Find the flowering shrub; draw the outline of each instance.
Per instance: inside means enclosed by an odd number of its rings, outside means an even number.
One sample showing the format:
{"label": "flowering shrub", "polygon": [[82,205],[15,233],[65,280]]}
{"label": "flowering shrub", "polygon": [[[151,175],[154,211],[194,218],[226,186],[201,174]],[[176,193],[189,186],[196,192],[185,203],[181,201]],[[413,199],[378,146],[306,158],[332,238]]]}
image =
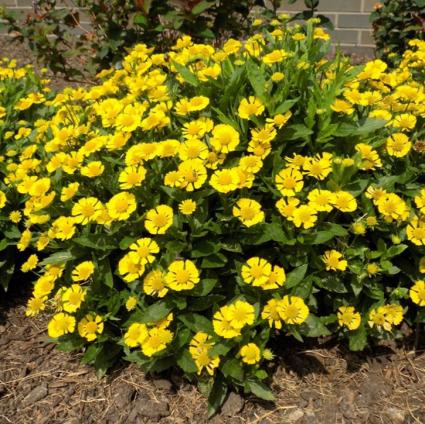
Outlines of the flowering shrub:
{"label": "flowering shrub", "polygon": [[268,377],[262,365],[273,358],[268,342],[282,333],[298,338],[332,335],[348,339],[351,350],[363,349],[370,341],[400,336],[400,323],[415,320],[416,305],[425,305],[424,260],[425,229],[424,142],[425,93],[422,81],[425,62],[425,42],[412,42],[399,68],[388,72],[386,64],[379,59],[354,68],[345,57],[326,59],[330,43],[328,34],[311,20],[303,27],[272,20],[273,29],[241,42],[230,38],[221,49],[194,43],[185,35],[167,54],[158,54],[145,45],[138,45],[125,57],[122,69],[101,71],[98,85],[89,88],[67,89],[45,104],[50,118],[37,121],[33,131],[19,143],[19,160],[8,160],[6,182],[24,196],[22,214],[29,223],[19,242],[22,251],[29,245],[40,253],[29,255],[25,269],[36,273],[33,297],[28,302],[27,315],[50,311],[49,334],[65,350],[85,348],[84,360],[104,372],[120,354],[151,372],[159,372],[176,365],[208,395],[212,414],[225,398],[228,385],[269,400],[273,396],[263,381]]}
{"label": "flowering shrub", "polygon": [[28,122],[33,122],[36,115],[36,107],[32,105],[42,104],[46,100],[43,93],[48,92],[45,81],[39,79],[34,72],[33,68],[29,66],[19,68],[14,60],[3,59],[0,63],[0,171],[1,178],[0,187],[0,270],[2,277],[0,281],[0,287],[7,291],[9,282],[14,272],[16,252],[15,244],[22,234],[18,225],[22,217],[21,209],[23,204],[23,200],[5,178],[7,172],[5,161],[11,161],[21,152],[19,159],[24,170],[28,163],[24,161],[35,153],[35,147],[27,149],[20,149],[20,143],[29,137],[32,131]]}

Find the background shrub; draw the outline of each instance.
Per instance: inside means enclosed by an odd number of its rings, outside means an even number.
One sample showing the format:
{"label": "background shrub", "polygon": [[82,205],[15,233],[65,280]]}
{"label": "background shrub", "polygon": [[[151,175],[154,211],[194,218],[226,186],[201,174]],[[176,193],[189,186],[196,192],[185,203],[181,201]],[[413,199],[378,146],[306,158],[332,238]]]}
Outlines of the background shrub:
{"label": "background shrub", "polygon": [[425,39],[425,0],[385,0],[376,4],[375,10],[371,15],[371,20],[373,27],[373,33],[376,44],[376,50],[377,56],[387,61],[388,63],[393,64],[400,60],[402,54],[408,47],[409,41],[413,39]]}

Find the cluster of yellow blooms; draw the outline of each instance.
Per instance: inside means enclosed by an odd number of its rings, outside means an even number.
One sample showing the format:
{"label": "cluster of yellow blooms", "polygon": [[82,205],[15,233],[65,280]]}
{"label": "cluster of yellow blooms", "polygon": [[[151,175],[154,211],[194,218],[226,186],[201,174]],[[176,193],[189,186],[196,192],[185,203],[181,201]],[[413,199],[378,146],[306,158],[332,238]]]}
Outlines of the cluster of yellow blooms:
{"label": "cluster of yellow blooms", "polygon": [[[285,286],[296,261],[287,259],[296,251],[300,259],[311,246],[304,245],[303,237],[323,231],[323,224],[339,223],[348,237],[334,243],[329,236],[311,264],[306,278],[337,278],[350,273],[376,277],[383,266],[367,259],[357,272],[353,241],[376,231],[388,238],[395,236],[408,240],[415,262],[425,244],[425,192],[413,177],[399,189],[390,169],[403,166],[421,154],[415,131],[418,121],[425,119],[425,88],[413,78],[416,71],[425,69],[425,42],[414,41],[397,69],[390,71],[380,59],[369,62],[359,72],[348,66],[342,74],[335,63],[317,55],[325,48],[329,36],[320,28],[277,26],[266,36],[259,33],[244,42],[230,39],[220,48],[193,43],[190,37],[181,37],[169,53],[160,54],[140,43],[123,60],[121,69],[101,71],[99,84],[88,88],[69,88],[48,99],[36,92],[24,97],[16,107],[21,110],[44,104],[49,114],[5,137],[14,141],[4,154],[6,173],[3,181],[8,190],[16,189],[23,202],[6,216],[13,224],[24,228],[16,245],[20,252],[36,249],[22,266],[23,273],[38,269],[32,298],[28,302],[27,315],[34,316],[49,305],[55,312],[48,326],[49,336],[56,338],[76,332],[90,343],[100,337],[112,313],[90,300],[93,280],[108,280],[100,263],[106,259],[112,265],[111,282],[103,288],[124,291],[120,299],[125,313],[140,312],[122,334],[123,345],[137,349],[149,358],[167,349],[175,339],[180,311],[193,300],[192,293],[203,288],[214,267],[205,264],[209,254],[195,254],[200,237],[219,247],[212,254],[221,258],[217,303],[205,313],[212,330],[193,331],[185,344],[198,370],[212,375],[223,359],[213,351],[215,343],[232,340],[243,363],[253,366],[270,355],[264,344],[246,336],[257,327],[289,330],[307,325],[315,307],[308,294],[293,292]],[[382,303],[355,304],[357,296],[340,297],[332,313],[340,328],[354,331],[367,322],[370,330],[389,331],[403,320],[403,307],[392,297],[387,304]],[[300,244],[283,247],[273,242],[258,254],[244,237],[274,221]],[[184,303],[151,323],[139,318],[148,306],[178,299]],[[298,105],[295,97],[308,95],[306,81],[327,99],[320,103]],[[419,278],[409,291],[412,302],[425,307],[425,282]],[[84,252],[85,257],[69,255],[46,264],[41,257],[56,252],[74,252],[77,248]],[[243,247],[219,253],[225,232]],[[11,201],[5,190],[0,192],[0,209],[5,211]],[[363,132],[369,123],[383,122],[378,131]],[[353,132],[354,140],[344,140],[344,124]],[[339,144],[325,144],[337,138]],[[308,123],[317,118],[317,127]],[[130,243],[120,242],[127,235]]]}

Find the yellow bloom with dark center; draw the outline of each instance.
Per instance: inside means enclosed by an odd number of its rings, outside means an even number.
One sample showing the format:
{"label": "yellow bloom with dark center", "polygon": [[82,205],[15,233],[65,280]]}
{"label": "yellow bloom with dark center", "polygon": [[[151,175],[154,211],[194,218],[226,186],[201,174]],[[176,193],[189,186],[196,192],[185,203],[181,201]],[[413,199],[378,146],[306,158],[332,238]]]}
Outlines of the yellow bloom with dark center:
{"label": "yellow bloom with dark center", "polygon": [[167,287],[168,287],[175,291],[190,290],[196,286],[200,281],[199,272],[194,263],[190,260],[176,260],[169,265],[167,275],[166,273],[165,279]]}
{"label": "yellow bloom with dark center", "polygon": [[73,333],[75,329],[76,321],[74,317],[65,313],[59,313],[54,315],[48,324],[48,333],[49,337],[54,338],[58,338],[66,334]]}
{"label": "yellow bloom with dark center", "polygon": [[84,225],[96,220],[99,215],[103,209],[103,205],[97,198],[93,197],[80,198],[77,203],[73,206],[72,210],[72,214],[75,223],[80,223]]}
{"label": "yellow bloom with dark center", "polygon": [[254,200],[245,198],[243,198],[238,200],[232,211],[234,217],[237,217],[245,226],[250,227],[263,221],[264,221],[264,213],[261,209],[261,204]]}
{"label": "yellow bloom with dark center", "polygon": [[159,205],[155,208],[151,209],[147,212],[145,222],[144,224],[147,231],[151,234],[165,234],[168,229],[172,226],[173,222],[173,210],[170,206],[166,205]]}
{"label": "yellow bloom with dark center", "polygon": [[232,126],[225,124],[219,124],[214,127],[212,133],[212,137],[210,138],[210,142],[212,146],[217,152],[228,153],[234,151],[239,144],[240,140],[239,133]]}
{"label": "yellow bloom with dark center", "polygon": [[347,327],[350,330],[356,330],[360,326],[361,320],[361,315],[357,312],[353,306],[342,306],[338,308],[337,317],[339,325]]}
{"label": "yellow bloom with dark center", "polygon": [[251,116],[259,116],[264,112],[265,108],[261,100],[254,96],[250,96],[247,98],[242,99],[239,105],[238,110],[238,114],[240,118],[245,119],[250,119]]}
{"label": "yellow bloom with dark center", "polygon": [[410,288],[409,293],[411,300],[416,304],[420,306],[425,306],[425,281],[423,280],[417,280],[414,285]]}
{"label": "yellow bloom with dark center", "polygon": [[196,211],[197,207],[197,206],[196,202],[191,199],[188,199],[181,201],[178,206],[179,210],[182,214],[187,216],[191,215]]}
{"label": "yellow bloom with dark center", "polygon": [[401,158],[407,155],[410,151],[412,147],[412,143],[406,135],[402,133],[396,133],[388,137],[386,143],[386,150],[389,155],[394,157]]}
{"label": "yellow bloom with dark center", "polygon": [[305,230],[313,227],[317,221],[317,213],[315,209],[308,205],[302,205],[294,209],[292,220],[295,226],[298,228],[302,226]]}
{"label": "yellow bloom with dark center", "polygon": [[302,324],[307,318],[309,314],[309,309],[302,298],[295,296],[284,296],[280,303],[279,308],[279,313],[283,321],[287,324]]}
{"label": "yellow bloom with dark center", "polygon": [[80,320],[78,324],[78,331],[79,335],[85,339],[90,342],[95,340],[98,336],[98,335],[103,333],[104,323],[102,317],[96,314],[92,314],[90,313]]}
{"label": "yellow bloom with dark center", "polygon": [[115,195],[110,199],[106,205],[107,211],[110,217],[114,220],[122,221],[127,220],[130,216],[136,209],[136,200],[135,196],[131,193],[126,192],[122,192]]}
{"label": "yellow bloom with dark center", "polygon": [[135,252],[138,255],[140,263],[144,265],[151,263],[155,260],[155,254],[159,253],[160,249],[156,241],[150,238],[140,238],[135,242],[130,245],[130,250]]}
{"label": "yellow bloom with dark center", "polygon": [[262,258],[258,257],[252,257],[243,265],[241,269],[241,273],[243,281],[247,284],[251,284],[256,287],[262,286],[268,282],[270,275],[272,271],[272,267],[270,263],[266,260]]}
{"label": "yellow bloom with dark center", "polygon": [[294,168],[283,168],[275,177],[275,183],[277,188],[283,196],[289,196],[287,197],[295,196],[296,193],[301,191],[304,185],[302,173],[298,170]]}
{"label": "yellow bloom with dark center", "polygon": [[327,272],[328,271],[332,270],[333,271],[345,271],[347,267],[347,262],[343,257],[342,253],[339,252],[335,250],[327,250],[322,257],[322,260],[325,264]]}
{"label": "yellow bloom with dark center", "polygon": [[72,280],[76,282],[88,280],[92,275],[94,272],[94,263],[91,261],[84,261],[75,267],[72,272]]}
{"label": "yellow bloom with dark center", "polygon": [[261,358],[261,352],[258,346],[254,343],[249,343],[241,347],[239,353],[241,356],[243,362],[250,365],[253,365],[259,362]]}

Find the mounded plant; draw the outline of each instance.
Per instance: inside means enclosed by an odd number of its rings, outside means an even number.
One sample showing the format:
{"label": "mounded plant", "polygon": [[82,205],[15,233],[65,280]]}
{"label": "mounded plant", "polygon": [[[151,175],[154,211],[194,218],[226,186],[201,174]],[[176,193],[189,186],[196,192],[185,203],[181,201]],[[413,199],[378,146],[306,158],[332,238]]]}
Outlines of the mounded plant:
{"label": "mounded plant", "polygon": [[[38,254],[29,254],[24,269],[35,273],[34,291],[26,314],[51,313],[47,333],[63,350],[84,349],[83,362],[94,364],[102,374],[119,357],[138,363],[151,373],[177,366],[208,395],[211,415],[218,409],[230,387],[271,400],[264,364],[274,357],[268,342],[285,334],[299,339],[333,335],[347,340],[351,349],[359,350],[376,341],[401,336],[400,324],[422,322],[425,302],[425,245],[424,132],[425,97],[424,86],[425,43],[413,40],[399,67],[390,71],[381,59],[356,67],[341,55],[328,60],[329,35],[311,19],[305,27],[272,20],[271,27],[242,42],[231,38],[220,48],[195,43],[185,35],[165,54],[141,44],[134,47],[118,69],[101,71],[97,85],[89,88],[68,88],[45,103],[44,116],[20,142],[17,156],[6,161],[7,185],[22,196],[25,227],[18,244],[38,250]],[[32,152],[22,164],[22,151]]]}

